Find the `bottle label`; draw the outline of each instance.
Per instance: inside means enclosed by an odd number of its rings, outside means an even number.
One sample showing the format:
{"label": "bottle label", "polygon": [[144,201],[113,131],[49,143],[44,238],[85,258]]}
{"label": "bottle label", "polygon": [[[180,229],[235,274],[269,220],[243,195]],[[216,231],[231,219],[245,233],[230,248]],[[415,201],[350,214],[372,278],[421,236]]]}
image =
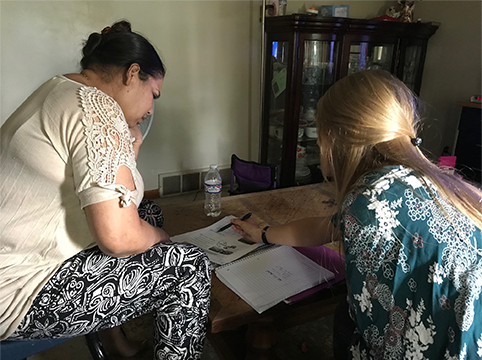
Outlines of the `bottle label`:
{"label": "bottle label", "polygon": [[221,192],[222,186],[221,184],[211,184],[205,183],[205,193],[213,194],[217,194]]}

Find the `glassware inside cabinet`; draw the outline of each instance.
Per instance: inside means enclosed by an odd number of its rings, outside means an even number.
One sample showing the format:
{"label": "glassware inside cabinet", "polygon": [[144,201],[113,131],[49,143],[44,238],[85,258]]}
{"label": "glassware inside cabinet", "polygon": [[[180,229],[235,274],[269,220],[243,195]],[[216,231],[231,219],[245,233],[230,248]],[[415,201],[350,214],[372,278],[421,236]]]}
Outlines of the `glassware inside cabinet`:
{"label": "glassware inside cabinet", "polygon": [[348,69],[348,75],[366,69],[371,69],[375,70],[380,69],[391,72],[393,52],[394,52],[394,44],[376,44],[365,42],[355,43],[350,45],[350,49]]}
{"label": "glassware inside cabinet", "polygon": [[295,181],[299,184],[309,183],[315,180],[321,181],[321,173],[318,167],[319,163],[319,155],[318,148],[316,144],[317,137],[316,122],[316,111],[318,101],[335,81],[335,60],[338,55],[338,41],[305,40],[304,45],[304,52],[299,123],[298,132],[298,140],[295,175]]}
{"label": "glassware inside cabinet", "polygon": [[286,88],[287,76],[288,54],[288,49],[289,43],[286,41],[273,41],[271,44],[271,67],[270,82],[266,84],[269,88],[270,95],[269,112],[269,133],[267,153],[267,161],[268,163],[280,166],[282,158],[282,144],[284,128],[285,118]]}

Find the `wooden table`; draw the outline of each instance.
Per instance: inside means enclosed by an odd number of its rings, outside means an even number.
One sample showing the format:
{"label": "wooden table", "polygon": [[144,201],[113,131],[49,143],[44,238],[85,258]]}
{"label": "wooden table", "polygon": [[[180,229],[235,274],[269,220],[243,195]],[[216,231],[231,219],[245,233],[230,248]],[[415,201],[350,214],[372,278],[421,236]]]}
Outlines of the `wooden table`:
{"label": "wooden table", "polygon": [[[273,348],[276,343],[278,330],[292,326],[324,316],[332,314],[336,306],[347,294],[344,283],[326,289],[294,305],[281,303],[263,313],[259,314],[227,287],[213,274],[211,308],[209,316],[210,324],[208,335],[211,343],[222,359],[276,359]],[[253,213],[252,218],[262,226],[268,225],[279,225],[307,217],[331,215],[335,210],[334,202],[330,190],[330,183],[316,184],[234,196],[222,198],[222,212],[219,218],[210,218],[204,214],[203,201],[171,205],[163,207],[165,220],[164,229],[172,236],[208,226],[227,215],[241,216],[249,212]],[[339,250],[339,242],[326,245],[335,250]]]}

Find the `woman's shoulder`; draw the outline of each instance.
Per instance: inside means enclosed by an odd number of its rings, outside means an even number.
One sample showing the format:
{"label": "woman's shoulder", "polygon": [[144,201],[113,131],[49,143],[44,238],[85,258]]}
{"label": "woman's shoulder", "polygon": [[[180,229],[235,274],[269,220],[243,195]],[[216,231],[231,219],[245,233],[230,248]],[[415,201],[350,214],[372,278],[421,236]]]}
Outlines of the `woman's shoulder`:
{"label": "woman's shoulder", "polygon": [[45,82],[44,85],[49,85],[54,88],[60,88],[63,90],[71,89],[74,90],[81,88],[79,87],[86,86],[81,83],[73,80],[61,74],[59,74],[54,76]]}
{"label": "woman's shoulder", "polygon": [[430,193],[426,191],[426,180],[415,171],[402,165],[398,166],[387,166],[367,173],[360,177],[346,196],[343,206],[345,209],[351,206],[356,200],[365,204],[369,202],[386,200],[390,201],[394,201],[406,196],[407,192],[415,192],[425,197]]}
{"label": "woman's shoulder", "polygon": [[354,190],[358,192],[362,189],[369,191],[373,191],[379,194],[391,194],[408,191],[414,192],[425,198],[432,198],[433,194],[437,194],[437,187],[428,179],[414,170],[404,166],[400,165],[398,166],[387,166],[375,171],[370,172],[364,175],[355,183]]}
{"label": "woman's shoulder", "polygon": [[30,95],[28,99],[36,98],[49,99],[53,95],[57,96],[62,94],[67,95],[69,94],[69,90],[75,91],[76,88],[82,84],[69,81],[62,75],[55,75],[43,83]]}
{"label": "woman's shoulder", "polygon": [[44,82],[33,95],[38,95],[46,103],[47,103],[50,109],[54,109],[59,106],[62,108],[73,106],[78,107],[79,104],[78,99],[78,92],[84,85],[69,79],[63,75],[57,75]]}
{"label": "woman's shoulder", "polygon": [[[130,135],[120,107],[114,99],[97,88],[86,85],[65,75],[56,75],[47,81],[39,88],[40,94],[35,97],[35,101],[40,105],[41,109],[51,115],[44,118],[49,119],[54,119],[53,125],[62,127],[62,123],[69,127],[73,126],[77,126],[79,132],[84,133],[85,129],[93,129],[96,125],[101,126],[108,125],[120,132],[128,139],[130,139]],[[72,121],[75,117],[79,121]]]}
{"label": "woman's shoulder", "polygon": [[[44,82],[34,91],[27,98],[16,110],[9,118],[16,122],[20,120],[24,122],[30,119],[35,118],[46,120],[56,117],[62,114],[69,113],[80,112],[77,90],[82,85],[69,81],[61,75],[56,75]],[[46,116],[36,117],[35,114],[43,112]]]}
{"label": "woman's shoulder", "polygon": [[74,77],[70,76],[71,74],[65,75],[56,75],[46,82],[43,86],[47,86],[51,88],[54,92],[56,97],[69,96],[73,96],[77,99],[87,99],[89,100],[95,98],[97,102],[110,104],[116,104],[115,100],[111,98],[111,97],[95,87],[89,86],[78,81]]}
{"label": "woman's shoulder", "polygon": [[122,124],[123,113],[117,102],[110,96],[95,87],[86,85],[78,81],[73,77],[66,75],[57,75],[46,82],[43,86],[50,88],[47,100],[52,100],[62,106],[73,107],[82,112],[84,117],[92,119],[95,118],[103,123],[113,121]]}
{"label": "woman's shoulder", "polygon": [[401,165],[395,165],[391,166],[386,166],[374,171],[369,172],[360,177],[355,184],[355,186],[376,187],[383,187],[387,181],[390,184],[402,183],[407,186],[418,187],[422,186],[422,176],[412,169]]}

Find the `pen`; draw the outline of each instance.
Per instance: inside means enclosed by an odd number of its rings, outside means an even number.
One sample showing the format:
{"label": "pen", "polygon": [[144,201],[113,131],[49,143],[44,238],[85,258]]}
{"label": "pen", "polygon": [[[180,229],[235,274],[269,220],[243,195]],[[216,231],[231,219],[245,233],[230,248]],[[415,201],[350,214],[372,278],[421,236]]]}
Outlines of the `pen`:
{"label": "pen", "polygon": [[[230,223],[222,227],[218,230],[217,231],[218,233],[227,229],[233,224]],[[247,220],[252,214],[253,213],[248,213],[246,214],[239,219],[241,220]]]}

